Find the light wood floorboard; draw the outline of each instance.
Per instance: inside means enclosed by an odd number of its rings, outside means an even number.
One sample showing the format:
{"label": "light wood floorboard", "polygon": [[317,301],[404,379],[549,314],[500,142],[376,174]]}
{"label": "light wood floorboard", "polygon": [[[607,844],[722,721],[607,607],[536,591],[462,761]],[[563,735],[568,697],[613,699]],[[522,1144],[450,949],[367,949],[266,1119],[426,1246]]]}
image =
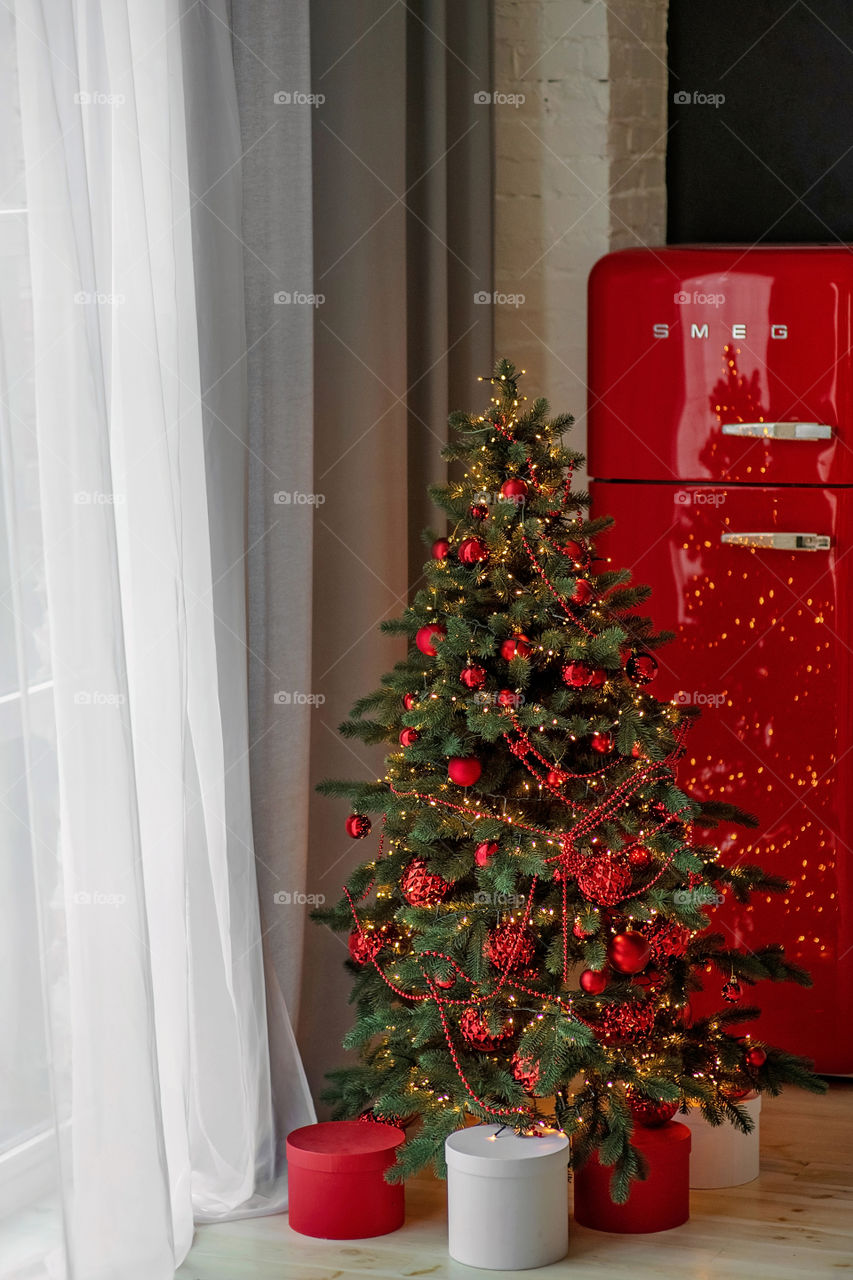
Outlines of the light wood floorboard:
{"label": "light wood floorboard", "polygon": [[[809,1280],[853,1273],[853,1082],[836,1081],[824,1099],[789,1090],[781,1099],[766,1101],[762,1114],[762,1157],[760,1178],[742,1188],[691,1192],[691,1220],[681,1228],[646,1236],[622,1236],[597,1233],[571,1224],[569,1256],[563,1262],[537,1270],[536,1276],[607,1280],[742,1280]],[[424,1276],[445,1280],[503,1275],[507,1280],[533,1272],[485,1272],[455,1264],[447,1255],[444,1183],[418,1178],[407,1186],[407,1222],[399,1232],[370,1241],[320,1242],[291,1232],[285,1215],[198,1228],[193,1250],[177,1274],[178,1280],[366,1280]]]}

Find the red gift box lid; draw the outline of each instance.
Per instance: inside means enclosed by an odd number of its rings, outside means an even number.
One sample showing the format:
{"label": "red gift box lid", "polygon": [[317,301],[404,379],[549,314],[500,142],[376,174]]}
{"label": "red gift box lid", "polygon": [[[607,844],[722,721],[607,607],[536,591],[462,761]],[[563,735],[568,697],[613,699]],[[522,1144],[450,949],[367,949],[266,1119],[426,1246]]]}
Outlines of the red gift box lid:
{"label": "red gift box lid", "polygon": [[308,1125],[293,1131],[287,1138],[287,1157],[295,1166],[327,1172],[365,1171],[385,1168],[393,1157],[396,1147],[406,1140],[402,1129],[380,1122],[348,1121],[336,1121]]}

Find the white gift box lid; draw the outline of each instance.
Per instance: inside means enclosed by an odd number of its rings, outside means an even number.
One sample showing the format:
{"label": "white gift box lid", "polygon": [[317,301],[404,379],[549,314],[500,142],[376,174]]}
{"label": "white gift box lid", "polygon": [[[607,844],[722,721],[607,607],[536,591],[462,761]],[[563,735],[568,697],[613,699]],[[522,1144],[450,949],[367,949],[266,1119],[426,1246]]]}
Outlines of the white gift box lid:
{"label": "white gift box lid", "polygon": [[453,1170],[485,1177],[537,1177],[558,1167],[567,1167],[569,1155],[569,1139],[563,1134],[556,1131],[528,1137],[519,1135],[511,1129],[497,1125],[475,1125],[457,1131],[446,1138],[445,1149],[448,1167]]}

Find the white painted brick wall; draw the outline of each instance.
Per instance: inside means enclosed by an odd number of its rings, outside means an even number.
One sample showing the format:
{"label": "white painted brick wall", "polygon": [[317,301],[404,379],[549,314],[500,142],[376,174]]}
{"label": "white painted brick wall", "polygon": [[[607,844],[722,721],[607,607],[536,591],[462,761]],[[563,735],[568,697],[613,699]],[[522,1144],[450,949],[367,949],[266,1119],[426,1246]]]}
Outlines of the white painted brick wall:
{"label": "white painted brick wall", "polygon": [[590,267],[604,252],[634,244],[661,244],[665,238],[666,24],[667,0],[506,0],[495,0],[495,87],[498,92],[526,95],[522,106],[495,105],[496,171],[495,285],[498,292],[525,295],[523,306],[496,306],[496,350],[526,369],[528,394],[547,394],[556,410],[570,409],[579,421],[574,440],[585,447],[586,283]]}

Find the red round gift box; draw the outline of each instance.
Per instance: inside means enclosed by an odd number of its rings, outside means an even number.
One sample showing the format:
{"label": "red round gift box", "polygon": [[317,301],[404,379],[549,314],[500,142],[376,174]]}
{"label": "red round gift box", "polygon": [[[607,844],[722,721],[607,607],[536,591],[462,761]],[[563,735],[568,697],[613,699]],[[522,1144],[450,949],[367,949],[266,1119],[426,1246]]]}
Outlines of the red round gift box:
{"label": "red round gift box", "polygon": [[383,1235],[398,1229],[404,1222],[404,1188],[402,1184],[391,1185],[384,1180],[384,1171],[394,1163],[396,1148],[406,1139],[403,1130],[387,1124],[358,1121],[340,1121],[314,1124],[294,1130],[287,1138],[289,1225],[300,1234],[327,1239],[357,1239]]}
{"label": "red round gift box", "polygon": [[595,1152],[574,1177],[574,1218],[579,1225],[602,1231],[617,1233],[648,1233],[670,1229],[683,1224],[689,1218],[689,1160],[692,1134],[686,1125],[672,1121],[659,1128],[634,1128],[632,1144],[642,1151],[649,1165],[648,1180],[632,1182],[628,1203],[619,1206],[611,1201],[609,1189],[613,1168],[601,1165]]}

